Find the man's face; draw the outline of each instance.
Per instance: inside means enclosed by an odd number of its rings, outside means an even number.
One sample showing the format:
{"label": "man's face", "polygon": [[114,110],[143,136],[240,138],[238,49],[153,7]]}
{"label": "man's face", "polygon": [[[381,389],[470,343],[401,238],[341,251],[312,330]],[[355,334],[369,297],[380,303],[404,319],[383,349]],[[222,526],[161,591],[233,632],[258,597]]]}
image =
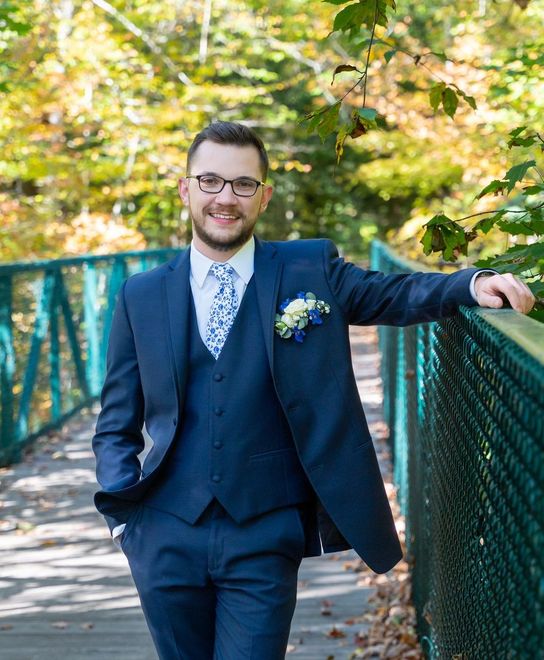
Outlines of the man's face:
{"label": "man's face", "polygon": [[[208,193],[200,190],[198,181],[193,178],[182,178],[179,182],[180,197],[188,207],[193,224],[195,246],[205,254],[214,259],[218,252],[222,258],[228,258],[251,237],[258,217],[266,208],[272,194],[272,186],[259,186],[253,197],[236,196],[228,182],[220,193]],[[248,177],[261,182],[262,176],[258,150],[252,146],[221,145],[206,139],[196,150],[190,164],[190,175],[214,175],[230,180],[242,177]]]}

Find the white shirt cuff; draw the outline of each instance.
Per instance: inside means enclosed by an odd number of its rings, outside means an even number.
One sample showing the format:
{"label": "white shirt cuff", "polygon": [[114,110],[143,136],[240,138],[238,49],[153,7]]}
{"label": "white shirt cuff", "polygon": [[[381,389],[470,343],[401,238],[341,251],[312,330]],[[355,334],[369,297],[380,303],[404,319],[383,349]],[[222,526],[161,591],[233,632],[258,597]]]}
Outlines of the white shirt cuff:
{"label": "white shirt cuff", "polygon": [[115,544],[115,545],[119,546],[120,544],[120,540],[119,538],[122,534],[126,526],[126,522],[113,528],[112,533],[112,539]]}
{"label": "white shirt cuff", "polygon": [[475,282],[477,278],[481,275],[488,273],[493,275],[498,273],[496,271],[488,269],[484,269],[475,273],[472,277],[470,281],[469,287],[470,293],[475,302],[478,302],[475,290]]}

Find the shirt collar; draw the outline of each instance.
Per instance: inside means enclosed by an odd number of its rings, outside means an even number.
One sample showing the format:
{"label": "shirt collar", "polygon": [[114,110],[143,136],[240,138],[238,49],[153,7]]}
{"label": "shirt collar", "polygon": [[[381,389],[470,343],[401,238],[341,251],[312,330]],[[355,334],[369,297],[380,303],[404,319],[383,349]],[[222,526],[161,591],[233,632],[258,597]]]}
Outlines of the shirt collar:
{"label": "shirt collar", "polygon": [[[249,240],[227,261],[247,286],[254,272],[255,239],[252,235]],[[214,261],[200,252],[192,242],[191,244],[190,257],[191,274],[199,288],[202,288],[205,280]]]}

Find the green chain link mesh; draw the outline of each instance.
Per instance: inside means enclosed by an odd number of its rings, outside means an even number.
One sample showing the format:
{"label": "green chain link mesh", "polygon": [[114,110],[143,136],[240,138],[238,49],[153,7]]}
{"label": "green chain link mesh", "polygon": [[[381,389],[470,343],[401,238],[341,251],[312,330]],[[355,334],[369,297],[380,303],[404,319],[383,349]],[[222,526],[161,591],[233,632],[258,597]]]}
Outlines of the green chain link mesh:
{"label": "green chain link mesh", "polygon": [[[408,559],[412,567],[413,593],[421,642],[428,657],[463,660],[530,659],[544,658],[544,365],[485,320],[477,309],[462,308],[459,314],[442,322],[404,328],[382,327],[379,331],[384,387],[384,410],[389,428],[401,509],[406,517]],[[408,271],[407,265],[381,244],[373,244],[372,268],[385,272]]]}

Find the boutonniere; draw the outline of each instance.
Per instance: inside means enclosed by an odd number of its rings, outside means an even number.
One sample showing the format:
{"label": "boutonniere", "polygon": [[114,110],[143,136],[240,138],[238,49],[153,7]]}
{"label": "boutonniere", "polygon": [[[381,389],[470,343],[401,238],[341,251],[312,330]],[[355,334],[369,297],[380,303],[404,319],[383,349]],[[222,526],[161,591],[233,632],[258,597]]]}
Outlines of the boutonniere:
{"label": "boutonniere", "polygon": [[277,334],[284,339],[294,338],[297,342],[302,343],[306,334],[305,328],[307,329],[313,325],[321,325],[323,322],[322,315],[330,313],[330,305],[322,300],[318,300],[315,294],[311,292],[298,292],[295,299],[287,299],[280,305],[279,309],[281,313],[276,314],[274,327]]}

